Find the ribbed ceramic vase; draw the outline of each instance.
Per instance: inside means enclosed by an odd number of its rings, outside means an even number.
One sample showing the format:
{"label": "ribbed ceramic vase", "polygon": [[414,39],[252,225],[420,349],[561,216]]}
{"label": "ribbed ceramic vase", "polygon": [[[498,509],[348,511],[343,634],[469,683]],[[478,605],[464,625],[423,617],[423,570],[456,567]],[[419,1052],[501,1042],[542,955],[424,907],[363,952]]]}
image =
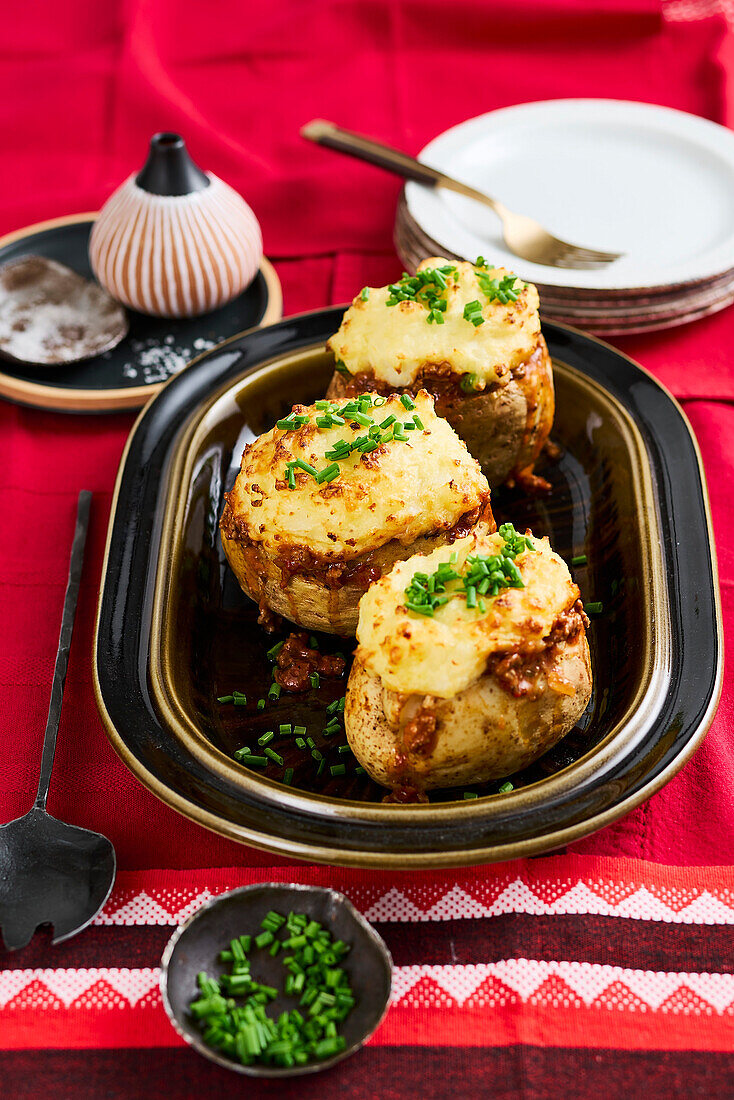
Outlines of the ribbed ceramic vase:
{"label": "ribbed ceramic vase", "polygon": [[262,235],[255,214],[239,194],[213,174],[204,172],[193,163],[180,135],[163,132],[152,137],[148,159],[142,170],[125,181],[105,203],[92,229],[89,248],[91,266],[98,280],[114,298],[135,311],[162,317],[191,317],[212,311],[239,295],[256,276],[262,257]]}

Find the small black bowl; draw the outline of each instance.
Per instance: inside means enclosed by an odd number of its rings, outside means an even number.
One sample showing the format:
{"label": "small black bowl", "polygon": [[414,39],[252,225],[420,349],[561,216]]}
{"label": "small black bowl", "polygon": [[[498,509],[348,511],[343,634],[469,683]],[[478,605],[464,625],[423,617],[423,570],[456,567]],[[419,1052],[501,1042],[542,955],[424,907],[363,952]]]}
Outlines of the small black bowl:
{"label": "small black bowl", "polygon": [[[289,1077],[324,1070],[357,1051],[375,1031],[386,1014],[391,990],[392,959],[382,939],[345,896],[332,889],[292,884],[263,883],[232,890],[207,902],[176,930],[167,945],[162,957],[161,988],[164,1007],[175,1030],[197,1051],[217,1064],[247,1075],[261,1077]],[[356,1004],[339,1030],[346,1040],[347,1048],[330,1058],[294,1067],[246,1066],[205,1044],[197,1023],[189,1013],[188,1006],[198,993],[197,976],[201,970],[216,978],[227,969],[217,957],[233,938],[260,931],[260,922],[271,909],[284,914],[294,910],[320,922],[334,935],[352,947],[342,964],[356,996]],[[255,973],[258,980],[282,989],[286,972],[279,957],[272,958],[265,952],[258,955]],[[282,1010],[295,1008],[297,1002],[281,993],[271,1004],[269,1014],[277,1016]]]}

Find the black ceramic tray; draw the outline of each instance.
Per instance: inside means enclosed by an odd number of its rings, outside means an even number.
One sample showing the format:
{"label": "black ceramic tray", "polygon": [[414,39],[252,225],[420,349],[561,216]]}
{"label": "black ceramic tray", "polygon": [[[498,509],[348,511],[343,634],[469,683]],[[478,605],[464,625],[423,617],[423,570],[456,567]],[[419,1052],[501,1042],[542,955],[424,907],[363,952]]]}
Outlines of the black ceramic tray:
{"label": "black ceramic tray", "polygon": [[[115,348],[91,359],[64,367],[21,365],[0,356],[0,395],[18,403],[67,412],[105,412],[142,407],[170,376],[201,352],[245,329],[279,320],[282,315],[282,294],[277,274],[265,258],[251,286],[231,302],[206,316],[189,319],[152,318],[127,309],[130,332]],[[89,234],[96,215],[82,214],[39,223],[0,238],[0,264],[29,255],[39,255],[61,262],[86,278],[93,278],[88,257]]]}
{"label": "black ceramic tray", "polygon": [[[333,682],[300,698],[285,696],[259,713],[254,705],[271,683],[266,651],[272,645],[224,562],[216,524],[246,441],[266,429],[295,401],[310,401],[324,393],[333,364],[323,344],[340,323],[341,309],[300,316],[236,338],[209,353],[168,384],[142,415],[130,439],[119,477],[111,519],[97,627],[95,666],[97,699],[110,739],[133,773],[169,805],[211,829],[282,854],[327,862],[372,866],[421,867],[499,860],[554,848],[610,823],[654,792],[686,761],[710,725],[720,690],[722,657],[717,581],[705,484],[695,440],[678,405],[647,373],[615,350],[572,329],[548,324],[544,329],[554,361],[558,399],[554,437],[563,449],[560,460],[543,471],[553,484],[551,496],[533,501],[504,489],[492,495],[496,517],[547,535],[566,560],[585,552],[589,562],[575,571],[584,599],[605,605],[589,631],[596,690],[579,726],[537,764],[513,778],[514,791],[500,794],[498,782],[476,789],[477,799],[463,801],[461,791],[436,792],[428,806],[382,805],[381,790],[350,766],[335,778],[285,737],[273,743],[295,776],[284,786],[282,765],[256,772],[235,762],[233,751],[282,723],[305,724],[329,763],[337,748],[322,735],[326,703],[344,692],[344,684]],[[221,706],[215,699],[237,688],[250,697],[247,707]],[[335,649],[341,644],[323,636],[322,646]]]}

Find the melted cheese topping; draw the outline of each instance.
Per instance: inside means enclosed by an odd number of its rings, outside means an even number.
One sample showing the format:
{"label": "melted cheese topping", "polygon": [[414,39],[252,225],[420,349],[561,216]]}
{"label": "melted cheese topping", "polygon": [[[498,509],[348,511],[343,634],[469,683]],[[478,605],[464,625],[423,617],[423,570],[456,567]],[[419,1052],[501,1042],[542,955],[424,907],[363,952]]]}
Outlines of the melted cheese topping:
{"label": "melted cheese topping", "polygon": [[349,560],[397,538],[407,546],[421,536],[452,527],[465,514],[481,506],[489,497],[489,486],[477,462],[447,422],[435,414],[433,398],[423,390],[415,397],[415,408],[407,411],[396,394],[366,414],[378,425],[391,415],[405,424],[417,414],[424,428],[406,432],[407,441],[391,440],[365,456],[356,451],[339,463],[340,475],[330,483],[318,484],[310,474],[296,470],[296,488],[288,487],[286,463],[300,458],[320,471],[332,463],[325,455],[341,438],[350,441],[366,434],[370,428],[353,422],[320,430],[314,421],[324,413],[313,406],[295,406],[294,413],[307,414],[310,422],[295,430],[273,428],[245,448],[240,471],[228,501],[240,529],[273,553],[298,545],[330,560]]}
{"label": "melted cheese topping", "polygon": [[551,548],[547,539],[531,539],[535,552],[526,550],[515,559],[526,587],[502,589],[496,597],[484,596],[486,610],[468,609],[463,598],[452,598],[430,618],[411,613],[404,606],[405,590],[416,572],[432,573],[455,552],[457,557],[453,568],[459,573],[469,554],[498,554],[504,545],[502,536],[481,531],[425,555],[418,554],[400,563],[367,590],[359,603],[358,643],[357,656],[372,674],[379,676],[384,686],[398,693],[419,693],[451,698],[483,675],[488,657],[498,652],[541,650],[559,614],[571,607],[580,594],[564,562]]}
{"label": "melted cheese topping", "polygon": [[[478,280],[475,266],[467,262],[456,262],[458,284],[448,275],[447,304],[443,324],[427,323],[428,308],[420,302],[404,301],[391,307],[385,304],[391,293],[388,287],[370,288],[367,300],[357,296],[346,313],[338,331],[328,342],[329,347],[352,375],[364,372],[394,387],[409,387],[423,369],[431,369],[459,376],[468,373],[475,374],[475,386],[480,389],[489,384],[509,381],[512,370],[528,359],[536,348],[540,334],[539,299],[535,285],[518,283],[523,288],[516,301],[504,304],[495,299],[489,301]],[[484,323],[476,326],[464,318],[464,307],[475,300],[481,304]],[[419,271],[452,263],[442,258],[430,258],[421,263]],[[491,268],[485,273],[493,280],[512,274],[503,268]]]}

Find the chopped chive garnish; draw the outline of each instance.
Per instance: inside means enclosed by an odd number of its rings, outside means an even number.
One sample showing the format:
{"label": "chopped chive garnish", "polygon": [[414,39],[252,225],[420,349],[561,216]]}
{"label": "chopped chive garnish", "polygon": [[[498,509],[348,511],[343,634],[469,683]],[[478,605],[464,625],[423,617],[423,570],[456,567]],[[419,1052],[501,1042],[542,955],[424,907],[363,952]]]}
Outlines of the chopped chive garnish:
{"label": "chopped chive garnish", "polygon": [[304,738],[300,736],[295,738],[295,743],[298,748],[302,750],[306,749],[307,744]]}
{"label": "chopped chive garnish", "polygon": [[364,287],[360,293],[360,299],[363,301],[368,301],[370,294],[370,287]]}
{"label": "chopped chive garnish", "polygon": [[359,775],[363,775],[366,774],[365,769],[360,765],[355,768],[355,774]]}
{"label": "chopped chive garnish", "polygon": [[578,566],[587,564],[587,554],[581,554],[575,556],[571,558],[571,566]]}
{"label": "chopped chive garnish", "polygon": [[333,777],[337,776],[346,775],[346,766],[343,762],[339,764],[333,765],[330,766],[330,773]]}
{"label": "chopped chive garnish", "polygon": [[293,728],[292,724],[288,723],[289,724],[279,724],[279,734],[282,738],[282,736],[290,736],[293,732]]}
{"label": "chopped chive garnish", "polygon": [[346,743],[337,746],[337,752],[340,754],[351,753],[351,747]]}
{"label": "chopped chive garnish", "polygon": [[302,737],[306,734],[307,730],[306,726],[299,725],[293,726],[293,734]]}
{"label": "chopped chive garnish", "polygon": [[240,761],[251,754],[251,750],[249,746],[244,746],[234,752],[234,758]]}
{"label": "chopped chive garnish", "polygon": [[477,793],[469,791],[463,791],[463,800],[474,800],[479,797]]}
{"label": "chopped chive garnish", "polygon": [[340,473],[340,468],[337,462],[334,462],[323,470],[316,474],[315,479],[318,484],[326,483],[333,481]]}
{"label": "chopped chive garnish", "polygon": [[[394,440],[405,442],[410,438],[409,433],[415,429],[426,430],[418,414],[404,423],[392,414],[387,417],[379,424],[372,418],[376,409],[387,403],[388,397],[371,394],[363,394],[340,405],[324,399],[314,403],[319,414],[315,418],[315,423],[319,430],[327,430],[335,425],[343,426],[349,421],[353,429],[357,425],[368,429],[367,433],[352,440],[338,439],[323,454],[329,464],[320,470],[314,465],[299,457],[285,462],[285,475],[288,487],[292,489],[297,488],[296,471],[302,471],[315,479],[317,484],[327,484],[339,477],[341,470],[340,464],[356,451],[365,454],[371,453],[384,443]],[[310,421],[307,414],[293,414],[277,422],[279,427],[289,428],[298,427]],[[430,322],[443,323],[442,313],[446,308],[446,300],[437,300],[429,315]],[[400,399],[405,409],[415,410],[415,404],[410,394],[402,394]],[[392,434],[386,434],[389,427],[393,429]]]}
{"label": "chopped chive garnish", "polygon": [[270,688],[268,692],[268,696],[272,699],[279,699],[281,692],[281,688],[277,683],[273,683]]}
{"label": "chopped chive garnish", "polygon": [[285,769],[282,782],[286,785],[290,785],[292,782],[294,771],[295,770],[291,767]]}
{"label": "chopped chive garnish", "polygon": [[481,304],[477,299],[465,305],[463,313],[463,318],[471,323],[474,327],[478,327],[484,323],[484,318],[482,314],[482,308]]}
{"label": "chopped chive garnish", "polygon": [[258,739],[258,744],[262,747],[267,745],[274,739],[275,735],[274,731],[269,731],[261,735]]}
{"label": "chopped chive garnish", "polygon": [[260,711],[264,710],[266,705],[266,698],[260,698],[257,702],[257,710]]}
{"label": "chopped chive garnish", "polygon": [[272,749],[268,747],[264,751],[266,756],[275,763],[282,767],[284,761],[282,756],[281,756]]}
{"label": "chopped chive garnish", "polygon": [[497,300],[504,304],[517,300],[526,285],[516,275],[508,274],[499,279],[490,277],[487,271],[476,270],[476,277],[482,291],[490,301]]}
{"label": "chopped chive garnish", "polygon": [[288,417],[281,419],[276,422],[276,427],[283,430],[294,430],[303,425],[307,424],[309,419],[307,415],[291,413]]}
{"label": "chopped chive garnish", "polygon": [[597,602],[592,602],[584,604],[584,608],[587,613],[592,615],[599,614],[603,611],[603,603],[599,601],[595,601]]}
{"label": "chopped chive garnish", "polygon": [[456,553],[452,552],[449,562],[442,562],[431,575],[420,572],[415,573],[405,591],[405,606],[407,610],[425,617],[433,617],[436,611],[452,598],[464,597],[468,609],[478,608],[482,614],[486,613],[487,605],[483,597],[487,595],[496,596],[500,590],[511,587],[520,588],[526,587],[514,559],[526,551],[536,552],[532,542],[528,537],[518,533],[512,524],[503,524],[498,531],[504,543],[501,553],[494,555],[469,554],[460,572],[453,568],[456,563]]}
{"label": "chopped chive garnish", "polygon": [[268,762],[268,758],[264,756],[249,754],[244,759],[248,766],[263,767],[267,766]]}
{"label": "chopped chive garnish", "polygon": [[439,268],[427,269],[417,272],[414,277],[404,273],[399,282],[392,284],[388,287],[388,296],[385,304],[390,308],[402,302],[412,302],[423,306],[427,311],[426,322],[443,324],[443,314],[447,307],[447,292],[450,284],[448,276],[453,275],[455,286],[457,268],[453,265],[444,265]]}
{"label": "chopped chive garnish", "polygon": [[508,781],[502,784],[499,788],[499,793],[507,793],[513,790],[514,786],[512,782]]}
{"label": "chopped chive garnish", "polygon": [[217,702],[221,704],[232,703],[234,698],[232,694],[219,697],[217,697]]}
{"label": "chopped chive garnish", "polygon": [[275,661],[278,655],[285,644],[283,640],[275,644],[272,648],[267,651],[267,656],[270,661]]}
{"label": "chopped chive garnish", "polygon": [[318,689],[320,685],[320,677],[318,672],[313,672],[309,677],[312,689]]}

